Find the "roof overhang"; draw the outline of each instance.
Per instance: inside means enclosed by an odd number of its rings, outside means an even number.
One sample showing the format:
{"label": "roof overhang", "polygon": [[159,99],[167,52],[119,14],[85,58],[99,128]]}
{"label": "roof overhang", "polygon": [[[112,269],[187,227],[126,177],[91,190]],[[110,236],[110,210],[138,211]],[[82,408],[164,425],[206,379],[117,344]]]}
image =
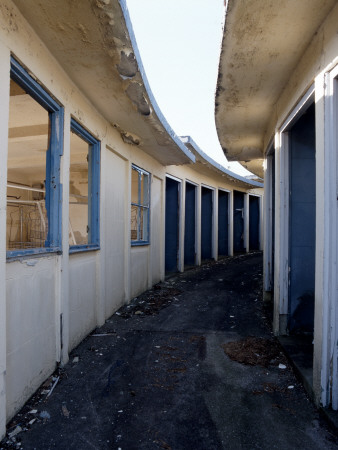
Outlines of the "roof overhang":
{"label": "roof overhang", "polygon": [[192,152],[195,155],[196,161],[195,169],[210,176],[218,175],[224,179],[235,187],[245,188],[246,189],[262,188],[265,186],[262,182],[253,180],[252,177],[249,178],[241,176],[227,169],[223,166],[215,161],[206,154],[200,148],[190,136],[181,136],[182,141]]}
{"label": "roof overhang", "polygon": [[76,2],[65,0],[14,0],[15,4],[26,19],[45,44],[67,74],[108,122],[117,129],[124,141],[141,149],[165,165],[190,163],[194,161],[194,156],[182,143],[171,128],[162,114],[153,96],[142,65],[125,0],[83,0]]}
{"label": "roof overhang", "polygon": [[215,107],[216,126],[220,142],[228,161],[239,161],[251,171],[263,177],[263,158],[264,146],[271,136],[266,136],[268,124],[274,111],[274,107],[290,76],[316,32],[336,2],[335,0],[309,0],[305,1],[285,0],[228,0],[219,69]]}

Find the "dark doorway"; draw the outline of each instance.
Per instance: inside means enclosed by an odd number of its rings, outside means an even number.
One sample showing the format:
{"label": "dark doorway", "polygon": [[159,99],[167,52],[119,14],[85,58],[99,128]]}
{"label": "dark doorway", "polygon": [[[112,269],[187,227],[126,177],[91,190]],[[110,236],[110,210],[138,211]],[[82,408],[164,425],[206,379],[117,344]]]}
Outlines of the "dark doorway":
{"label": "dark doorway", "polygon": [[178,272],[178,259],[179,237],[179,209],[180,203],[179,199],[180,183],[177,181],[167,177],[166,180],[166,197],[165,220],[165,272]]}
{"label": "dark doorway", "polygon": [[192,184],[187,182],[186,184],[185,205],[185,224],[184,247],[184,262],[185,266],[191,266],[196,264],[196,252],[195,248],[196,236],[196,186]]}
{"label": "dark doorway", "polygon": [[201,252],[201,256],[202,260],[212,259],[212,240],[213,208],[213,191],[210,189],[202,186],[201,191]]}
{"label": "dark doorway", "polygon": [[233,244],[234,252],[237,253],[245,252],[244,241],[244,193],[237,191],[233,191],[234,201],[234,211],[233,234]]}
{"label": "dark doorway", "polygon": [[259,197],[249,195],[249,250],[259,250],[260,246],[260,201]]}
{"label": "dark doorway", "polygon": [[228,233],[229,221],[229,193],[221,190],[219,190],[218,193],[218,255],[223,256],[228,255],[229,237]]}
{"label": "dark doorway", "polygon": [[274,150],[272,155],[271,156],[271,168],[272,172],[271,177],[271,197],[272,195],[271,202],[271,229],[272,227],[271,234],[272,238],[271,239],[271,289],[273,294],[274,286],[274,275],[275,261],[274,263],[275,257],[275,150]]}
{"label": "dark doorway", "polygon": [[315,247],[316,183],[315,140],[315,107],[313,103],[299,119],[289,132],[290,189],[289,206],[289,314],[289,331],[293,333],[313,332],[314,324],[315,261]]}

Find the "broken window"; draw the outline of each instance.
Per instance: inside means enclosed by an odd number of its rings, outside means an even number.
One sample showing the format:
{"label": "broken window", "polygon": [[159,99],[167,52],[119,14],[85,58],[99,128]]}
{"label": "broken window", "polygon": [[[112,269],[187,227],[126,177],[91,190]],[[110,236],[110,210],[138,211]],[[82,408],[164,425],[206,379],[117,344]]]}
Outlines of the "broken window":
{"label": "broken window", "polygon": [[6,245],[8,257],[52,251],[60,249],[60,227],[59,176],[60,158],[62,150],[62,124],[63,110],[31,76],[12,57],[11,64],[8,144],[7,177]]}
{"label": "broken window", "polygon": [[150,177],[149,173],[133,165],[132,164],[131,185],[131,240],[133,245],[142,244],[149,244],[149,225],[150,203]]}
{"label": "broken window", "polygon": [[100,143],[80,125],[76,121],[72,119],[71,124],[70,155],[69,203],[69,243],[71,251],[77,251],[89,249],[95,249],[99,247],[99,184],[100,162]]}

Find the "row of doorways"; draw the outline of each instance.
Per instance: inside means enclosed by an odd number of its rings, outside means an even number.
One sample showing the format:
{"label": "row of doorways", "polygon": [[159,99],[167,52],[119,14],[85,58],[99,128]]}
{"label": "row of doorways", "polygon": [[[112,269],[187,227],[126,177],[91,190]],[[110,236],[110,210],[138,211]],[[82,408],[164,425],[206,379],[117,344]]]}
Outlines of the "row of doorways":
{"label": "row of doorways", "polygon": [[[201,186],[201,194],[200,235],[200,249],[202,262],[215,258],[213,233],[214,227],[214,220],[217,220],[218,227],[218,240],[217,253],[218,257],[229,255],[230,213],[230,192],[218,190],[217,203],[217,218],[214,213],[215,190],[207,187]],[[166,182],[165,238],[165,272],[176,272],[179,268],[180,222],[180,210],[181,182],[171,178],[167,177]],[[197,264],[197,248],[199,244],[197,236],[197,186],[186,181],[185,199],[184,240],[184,266],[189,267]],[[237,253],[246,252],[244,235],[245,231],[244,199],[246,194],[239,191],[233,191],[233,251]],[[249,195],[249,250],[259,250],[260,246],[260,197]]]}

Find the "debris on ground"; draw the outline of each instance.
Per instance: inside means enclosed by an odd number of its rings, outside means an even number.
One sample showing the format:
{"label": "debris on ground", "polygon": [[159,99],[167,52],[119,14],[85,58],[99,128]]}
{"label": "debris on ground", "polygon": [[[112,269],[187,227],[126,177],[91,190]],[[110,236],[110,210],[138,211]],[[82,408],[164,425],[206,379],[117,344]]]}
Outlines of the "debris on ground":
{"label": "debris on ground", "polygon": [[16,426],[14,430],[9,433],[8,434],[9,438],[11,438],[15,436],[19,433],[23,431],[22,429],[19,425],[17,426]]}
{"label": "debris on ground", "polygon": [[43,410],[45,411],[41,411],[40,415],[39,415],[42,420],[43,418],[44,422],[45,420],[49,420],[51,418],[50,414],[47,411]]}
{"label": "debris on ground", "polygon": [[222,348],[229,358],[240,363],[247,365],[259,365],[267,368],[270,365],[278,365],[281,361],[285,363],[285,357],[281,350],[279,343],[276,339],[267,339],[250,336],[239,341],[222,344]]}
{"label": "debris on ground", "polygon": [[47,422],[51,417],[48,411],[45,410],[45,405],[51,397],[52,393],[59,381],[66,376],[64,369],[58,368],[40,387],[20,411],[7,426],[7,431],[6,438],[1,443],[1,450],[6,449],[22,449],[21,438],[22,433],[29,431],[33,425],[38,422],[43,423]]}
{"label": "debris on ground", "polygon": [[176,288],[167,286],[166,283],[159,283],[152,288],[152,289],[145,292],[138,297],[133,299],[130,304],[120,308],[117,315],[126,319],[131,317],[134,315],[143,316],[156,315],[163,309],[171,304],[172,302],[177,300],[176,296],[178,296],[182,291]]}
{"label": "debris on ground", "polygon": [[[64,373],[56,371],[9,423],[7,436],[0,444],[1,450],[64,448],[92,448],[125,450],[131,448],[178,449],[265,448],[337,449],[337,440],[329,431],[296,379],[271,330],[272,306],[262,300],[262,258],[260,254],[230,258],[174,276],[134,299],[107,320],[102,328],[97,328],[72,352]],[[226,352],[234,361],[228,360],[221,348]],[[251,365],[241,367],[236,361]],[[286,370],[279,369],[279,364],[286,365]],[[60,375],[60,380],[53,391],[53,386]],[[18,433],[9,437],[17,428]],[[44,417],[44,410],[50,417]]]}
{"label": "debris on ground", "polygon": [[70,414],[66,404],[64,402],[62,405],[62,411],[63,415],[67,418],[69,418],[69,416]]}
{"label": "debris on ground", "polygon": [[51,395],[53,391],[60,379],[60,376],[56,377],[53,377],[52,380],[54,381],[47,395],[47,399]]}

